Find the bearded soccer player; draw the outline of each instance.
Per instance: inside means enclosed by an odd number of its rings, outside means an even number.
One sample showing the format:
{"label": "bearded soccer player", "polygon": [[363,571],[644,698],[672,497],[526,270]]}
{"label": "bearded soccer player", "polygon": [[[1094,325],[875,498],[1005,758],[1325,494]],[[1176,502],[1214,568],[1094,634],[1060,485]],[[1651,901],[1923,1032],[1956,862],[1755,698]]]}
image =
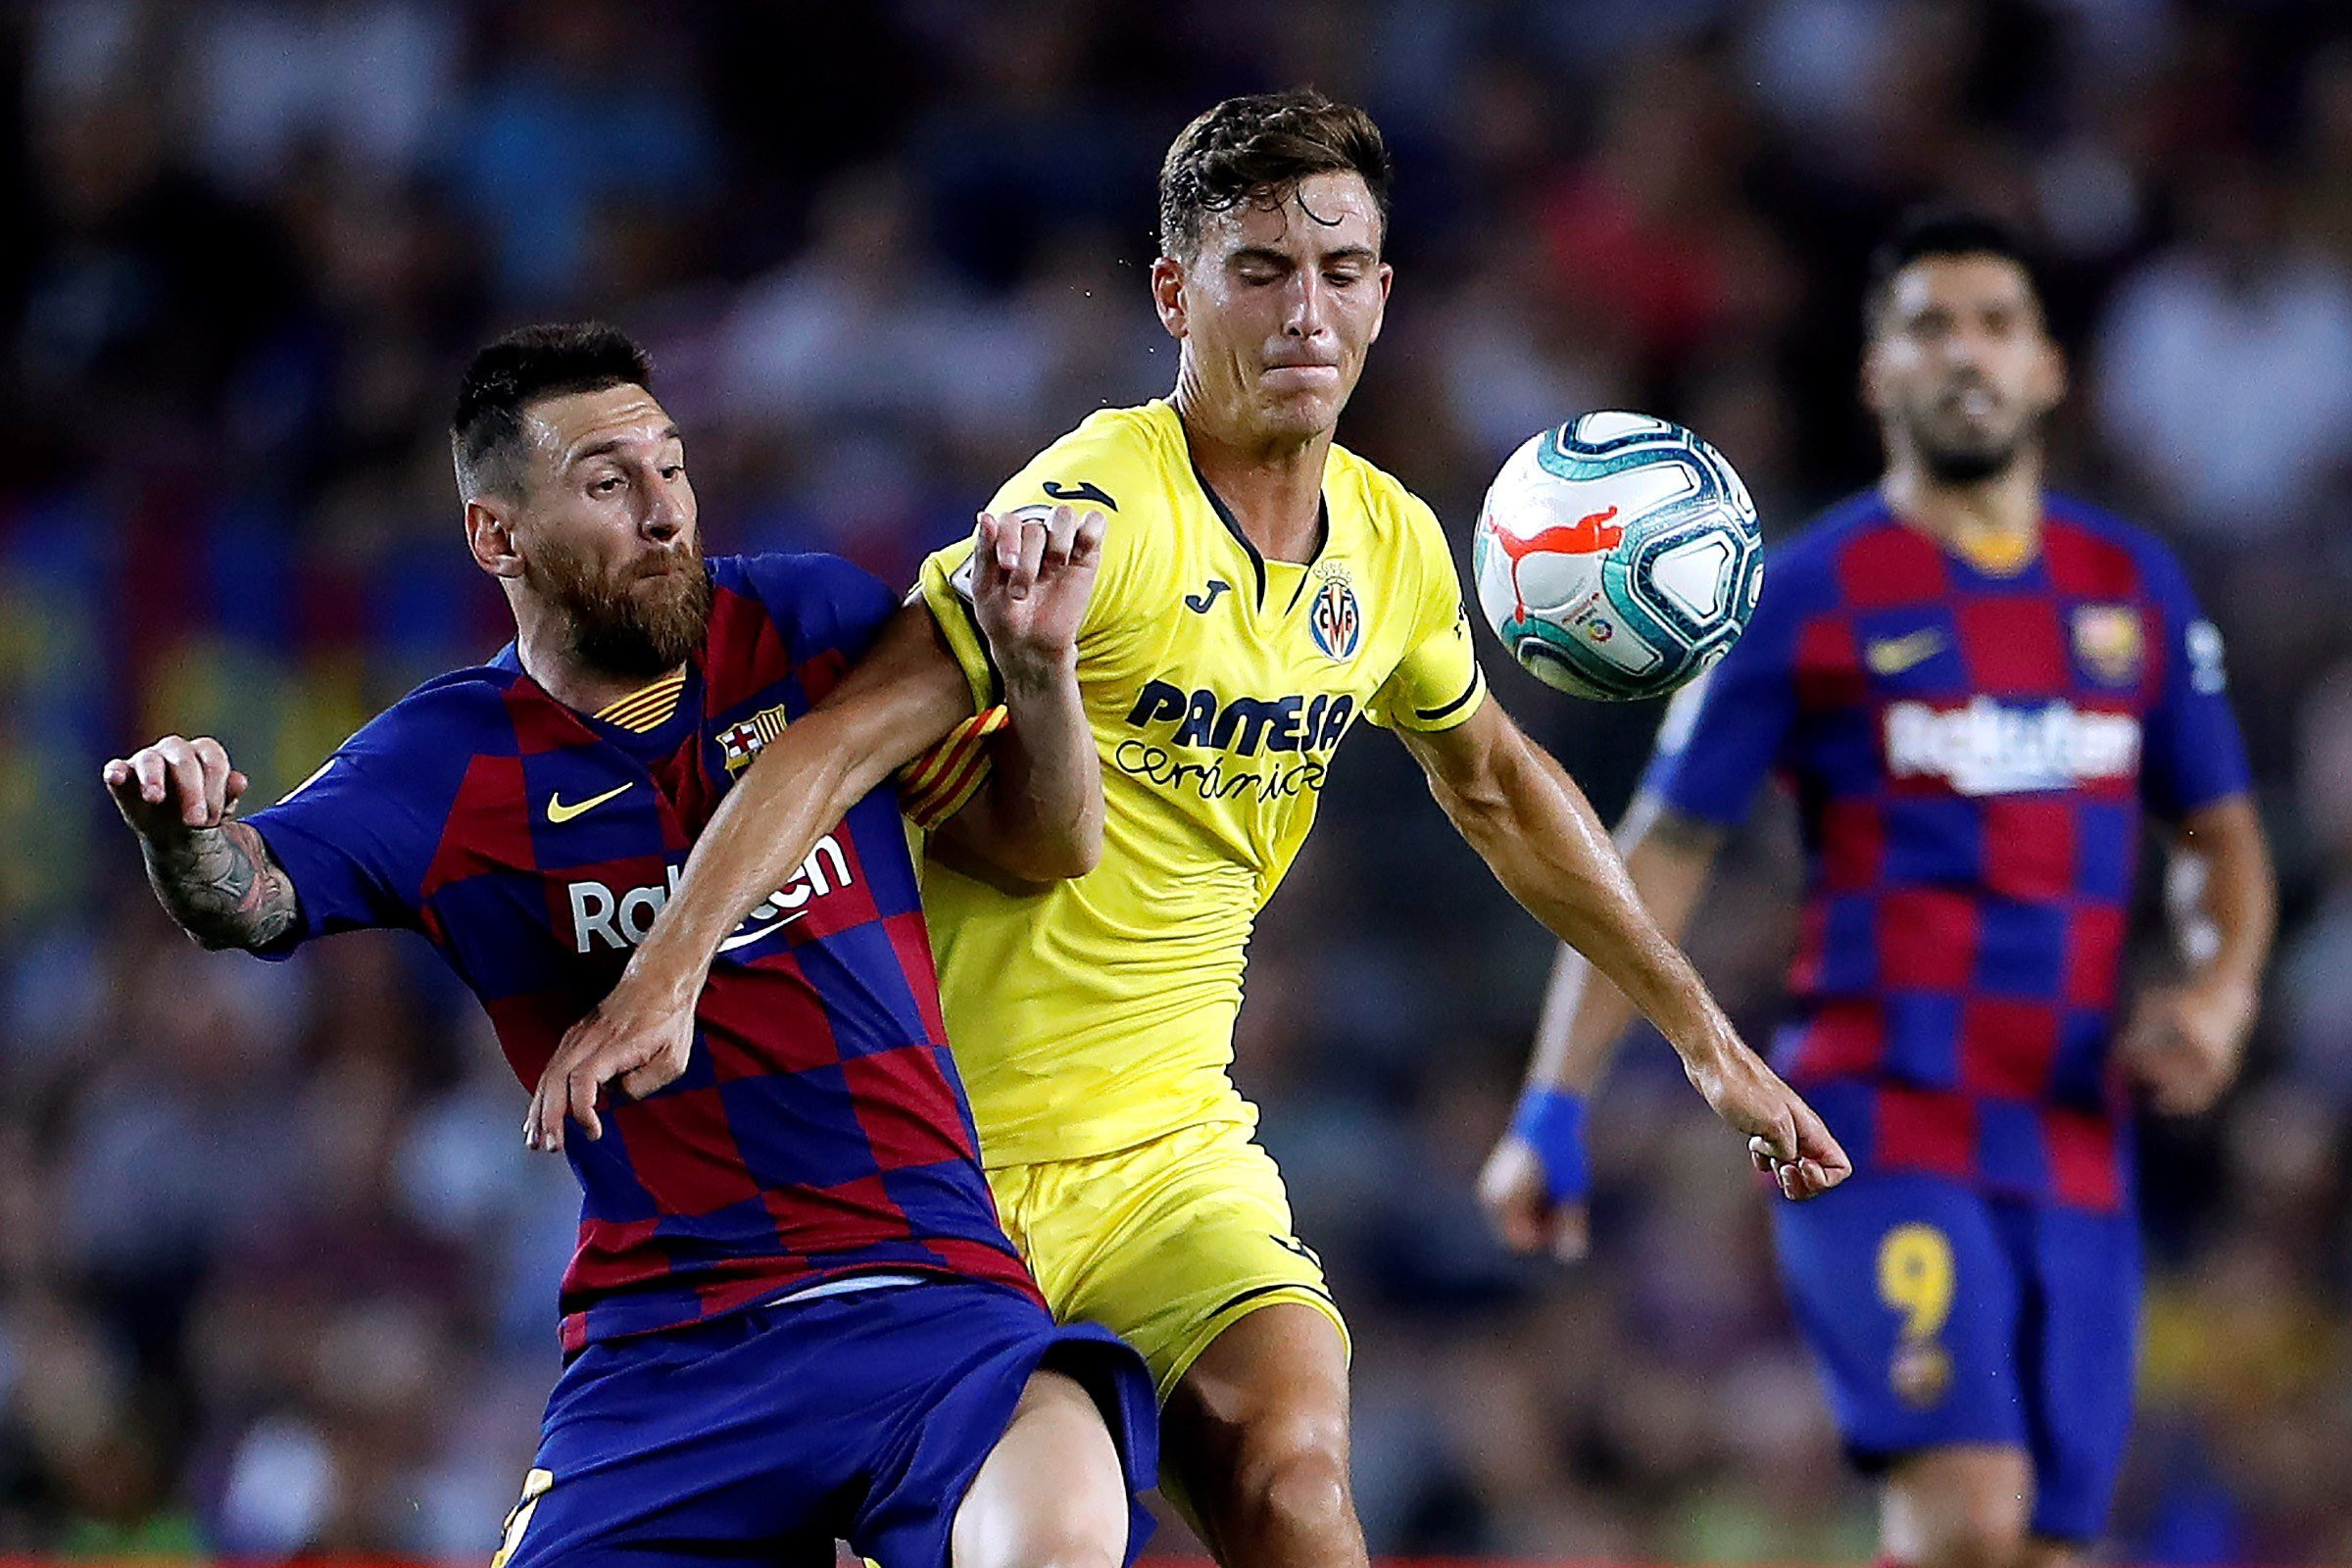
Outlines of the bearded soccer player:
{"label": "bearded soccer player", "polygon": [[[499,1568],[558,1562],[831,1564],[837,1535],[895,1568],[1118,1564],[1142,1542],[1126,1469],[1150,1486],[1153,1434],[1150,1383],[1135,1353],[1100,1330],[1057,1328],[996,1218],[944,1032],[898,792],[875,775],[726,941],[692,1022],[692,1061],[661,1083],[633,1077],[566,1149],[584,1193],[578,1249],[561,1293],[566,1367],[548,1405],[541,1447],[498,1555]],[[360,731],[292,796],[241,822],[228,814],[245,783],[217,742],[169,737],[103,770],[166,908],[201,943],[280,956],[311,937],[363,926],[419,930],[483,1002],[515,1073],[534,1084],[562,1036],[612,984],[707,823],[759,745],[821,706],[895,609],[895,597],[849,564],[819,555],[704,559],[679,432],[653,395],[645,355],[609,327],[526,328],[484,349],[465,377],[452,435],[471,555],[508,594],[517,636],[487,664],[428,681]],[[1091,563],[1081,551],[1052,569],[985,580],[978,614],[1006,662],[1056,663],[1088,594]],[[1043,734],[1078,713],[1073,685],[1012,713]]]}
{"label": "bearded soccer player", "polygon": [[[1002,830],[936,847],[924,879],[952,1036],[967,1075],[999,1207],[1059,1316],[1112,1325],[1144,1351],[1162,1396],[1163,1480],[1228,1568],[1355,1568],[1365,1554],[1348,1489],[1345,1328],[1311,1250],[1296,1238],[1278,1171],[1250,1135],[1256,1114],[1227,1077],[1249,933],[1306,834],[1332,753],[1359,716],[1395,732],[1422,763],[1441,804],[1516,898],[1623,985],[1684,1054],[1691,1079],[1793,1197],[1834,1186],[1845,1159],[1803,1103],[1743,1046],[1679,953],[1646,916],[1578,788],[1490,700],[1473,656],[1450,554],[1433,514],[1393,479],[1333,443],[1334,427],[1381,326],[1392,273],[1383,260],[1390,164],[1378,128],[1360,112],[1303,92],[1227,100],[1184,129],[1165,160],[1153,303],[1181,357],[1171,399],[1095,415],[1004,486],[993,511],[1036,522],[1072,504],[1096,508],[1111,520],[1074,662],[1104,781],[1101,825],[1063,823],[1031,784],[998,790]],[[673,1060],[704,962],[775,867],[804,853],[841,764],[801,730],[769,749],[705,845],[612,1004],[564,1047],[550,1105],[653,1054]],[[916,666],[871,688],[910,690],[933,677],[930,632],[946,636],[969,705],[985,705],[1035,678],[992,657],[975,599],[1013,549],[1003,530],[925,564],[912,631],[878,655]],[[1017,720],[991,745],[997,786],[1056,765],[1048,736]],[[833,750],[891,759],[926,738],[876,704]],[[1091,836],[1048,854],[1054,833],[1100,835],[1100,865],[1054,883],[1006,865],[992,845],[1050,861],[1091,857]]]}
{"label": "bearded soccer player", "polygon": [[[1882,1479],[1884,1551],[1910,1568],[2063,1562],[2103,1532],[2129,1422],[2139,1280],[2131,1141],[2131,1085],[2167,1113],[2200,1111],[2231,1081],[2252,1019],[2275,913],[2274,889],[2239,737],[2225,698],[2221,643],[2172,557],[2150,536],[2043,487],[2040,431],[2065,382],[2023,254],[2001,227],[1962,213],[1914,215],[1876,258],[1862,384],[1888,456],[1879,488],[1838,509],[1775,554],[1756,620],[1705,684],[1679,697],[1624,833],[1635,887],[1667,931],[1686,925],[1719,847],[1768,771],[1788,779],[1803,818],[1808,892],[1777,1060],[1855,1157],[1857,1175],[1819,1203],[1774,1210],[1783,1278],[1851,1455]],[[1504,1237],[1522,1250],[1585,1249],[1583,1108],[1631,1014],[1617,990],[1564,953],[1552,984],[1521,1126],[1490,1159],[1481,1191]],[[2129,1026],[2113,1027],[2142,814],[2161,822],[2171,854],[2202,866],[2187,974],[2139,998]]]}

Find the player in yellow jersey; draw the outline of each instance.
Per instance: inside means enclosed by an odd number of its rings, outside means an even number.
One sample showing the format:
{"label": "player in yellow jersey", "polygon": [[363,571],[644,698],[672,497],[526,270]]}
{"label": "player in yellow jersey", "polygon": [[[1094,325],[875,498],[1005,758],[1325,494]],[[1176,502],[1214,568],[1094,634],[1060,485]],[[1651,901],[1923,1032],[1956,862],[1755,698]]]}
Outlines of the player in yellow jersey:
{"label": "player in yellow jersey", "polygon": [[[1035,672],[999,666],[972,609],[968,574],[1060,568],[1073,506],[1108,519],[1074,656],[1104,800],[1100,819],[1061,820],[1022,779],[1071,776],[1052,738],[1018,722],[991,742],[990,826],[934,842],[923,886],[949,1025],[1004,1219],[1057,1312],[1112,1326],[1151,1360],[1163,1396],[1163,1478],[1226,1568],[1361,1568],[1365,1550],[1348,1493],[1345,1327],[1310,1250],[1295,1238],[1278,1172],[1250,1136],[1255,1114],[1227,1078],[1249,932],[1308,831],[1332,753],[1359,716],[1396,733],[1423,765],[1438,801],[1514,897],[1632,996],[1681,1053],[1690,1079],[1792,1198],[1834,1186],[1848,1165],[1816,1117],[1746,1047],[1633,895],[1622,864],[1577,787],[1488,697],[1469,637],[1450,553],[1432,512],[1387,475],[1333,443],[1333,431],[1386,310],[1387,153],[1369,117],[1309,92],[1228,100],[1186,127],[1164,165],[1153,302],[1182,353],[1171,399],[1097,415],[1032,462],[999,493],[980,537],[925,564],[916,613],[846,683],[834,707],[772,742],[729,800],[606,1013],[567,1041],[556,1067],[588,1087],[656,1058],[683,1062],[693,996],[725,929],[794,866],[852,787],[861,788]],[[730,811],[755,820],[709,854]],[[1057,882],[1024,867],[1092,865]],[[941,648],[963,690],[942,695]]]}

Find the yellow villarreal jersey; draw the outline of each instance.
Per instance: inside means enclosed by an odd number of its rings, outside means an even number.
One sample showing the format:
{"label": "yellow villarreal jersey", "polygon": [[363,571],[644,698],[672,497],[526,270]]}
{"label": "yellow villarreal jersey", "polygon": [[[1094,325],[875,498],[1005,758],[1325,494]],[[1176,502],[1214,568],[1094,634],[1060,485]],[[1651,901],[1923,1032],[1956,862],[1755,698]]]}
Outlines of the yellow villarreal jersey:
{"label": "yellow villarreal jersey", "polygon": [[[1160,402],[1101,412],[1039,455],[996,495],[994,512],[1067,504],[1103,511],[1109,528],[1079,644],[1079,682],[1101,754],[1106,804],[1104,857],[1089,876],[1033,893],[1010,893],[932,859],[922,881],[949,1030],[991,1167],[1086,1156],[1131,1147],[1187,1125],[1256,1118],[1230,1082],[1231,1043],[1251,925],[1306,836],[1335,749],[1359,716],[1393,727],[1440,731],[1469,718],[1484,697],[1450,553],[1433,513],[1387,474],[1335,446],[1325,467],[1323,543],[1307,564],[1262,560],[1197,475],[1176,412]],[[985,707],[996,700],[996,678],[970,612],[969,540],[926,561],[920,587]]]}

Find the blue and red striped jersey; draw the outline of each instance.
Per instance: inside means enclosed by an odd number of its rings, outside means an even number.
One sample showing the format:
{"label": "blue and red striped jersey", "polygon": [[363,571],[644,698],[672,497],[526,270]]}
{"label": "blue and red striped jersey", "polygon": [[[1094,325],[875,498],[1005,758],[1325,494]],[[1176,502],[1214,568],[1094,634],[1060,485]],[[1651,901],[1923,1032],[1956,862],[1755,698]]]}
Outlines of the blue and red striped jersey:
{"label": "blue and red striped jersey", "polygon": [[1755,620],[1723,662],[1671,710],[1645,785],[1676,810],[1728,827],[1741,817],[1761,778],[1777,770],[1793,789],[1802,824],[1808,882],[1787,1019],[1773,1054],[1862,1167],[1930,1172],[2034,1200],[2114,1212],[2132,1202],[2129,1101],[2109,1054],[2143,808],[2171,819],[2245,791],[2248,763],[2225,696],[2221,644],[2171,555],[2149,535],[2064,498],[2048,498],[2038,555],[2014,575],[1990,574],[1895,518],[1875,494],[1844,504],[1775,554]]}
{"label": "blue and red striped jersey", "polygon": [[[561,1288],[564,1347],[683,1325],[832,1279],[877,1271],[944,1274],[1035,1290],[1000,1226],[977,1157],[976,1131],[947,1045],[913,866],[894,786],[868,794],[724,943],[698,1006],[692,1061],[683,1078],[639,1102],[608,1090],[599,1142],[573,1131],[565,1150],[584,1193],[577,1249]],[[305,786],[251,819],[291,876],[302,909],[298,941],[359,926],[419,930],[482,1002],[516,1077],[533,1086],[564,1032],[608,992],[670,894],[698,834],[756,751],[836,685],[896,607],[879,581],[834,558],[809,555],[713,559],[710,625],[671,715],[643,733],[566,708],[525,675],[514,652],[422,685],[358,732]]]}

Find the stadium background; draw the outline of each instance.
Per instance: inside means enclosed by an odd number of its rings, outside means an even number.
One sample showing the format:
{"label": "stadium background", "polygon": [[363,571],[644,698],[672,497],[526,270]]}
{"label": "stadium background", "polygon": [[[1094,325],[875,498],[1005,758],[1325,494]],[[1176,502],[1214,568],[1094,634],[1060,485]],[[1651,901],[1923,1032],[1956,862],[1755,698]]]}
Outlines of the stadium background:
{"label": "stadium background", "polygon": [[[1735,459],[1779,533],[1874,471],[1851,388],[1862,258],[1904,199],[1952,191],[2015,216],[2048,248],[2051,307],[2079,372],[2056,443],[2066,477],[2166,531],[2223,627],[2283,873],[2288,919],[2247,1080],[2212,1117],[2146,1135],[2152,1272],[2140,1424],[2116,1523],[2123,1552],[2161,1562],[2352,1559],[2352,37],[2323,3],[1600,0],[1127,5],[704,4],[51,0],[0,7],[0,1551],[372,1551],[479,1561],[517,1484],[556,1359],[551,1301],[573,1207],[564,1167],[521,1152],[516,1090],[469,1001],[407,939],[338,939],[283,968],[198,954],[160,920],[95,780],[99,760],[165,730],[219,733],[270,800],[381,703],[504,640],[502,603],[461,553],[442,432],[458,366],[489,332],[528,318],[599,314],[647,339],[685,427],[712,547],[838,550],[899,582],[1029,453],[1096,406],[1164,391],[1174,361],[1145,300],[1155,158],[1187,117],[1223,94],[1307,80],[1372,107],[1396,147],[1394,309],[1344,434],[1436,502],[1460,543],[1486,475],[1522,436],[1578,409],[1630,405],[1691,422]],[[1512,1264],[1486,1239],[1469,1184],[1505,1112],[1549,951],[1440,819],[1398,747],[1367,735],[1339,766],[1318,837],[1259,936],[1238,1067],[1356,1327],[1357,1491],[1376,1550],[1717,1560],[1863,1560],[1872,1535],[1770,1277],[1757,1194],[1656,1041],[1628,1054],[1600,1115],[1599,1260],[1571,1274]],[[1706,906],[1693,947],[1756,1036],[1770,1024],[1791,878],[1785,823],[1751,834]],[[1615,813],[1657,715],[1576,704],[1509,673],[1496,689]]]}

